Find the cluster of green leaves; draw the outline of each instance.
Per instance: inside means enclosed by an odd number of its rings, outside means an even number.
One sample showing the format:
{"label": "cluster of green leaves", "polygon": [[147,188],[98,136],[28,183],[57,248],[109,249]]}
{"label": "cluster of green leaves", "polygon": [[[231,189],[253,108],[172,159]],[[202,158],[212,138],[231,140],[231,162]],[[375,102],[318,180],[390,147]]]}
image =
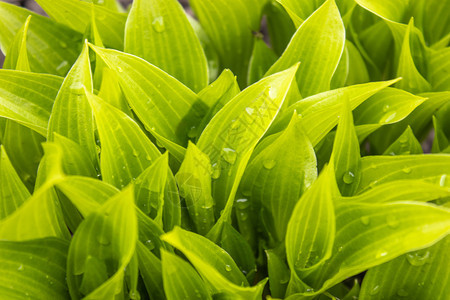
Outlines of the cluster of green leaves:
{"label": "cluster of green leaves", "polygon": [[[196,18],[187,15],[177,0],[135,0],[127,13],[115,0],[36,0],[51,18],[44,17],[0,1],[0,45],[7,58],[0,72],[1,159],[0,168],[0,299],[260,299],[264,297],[294,299],[446,299],[450,294],[450,179],[450,0],[190,0]],[[435,133],[430,154],[423,154],[421,143],[433,127]],[[270,42],[268,47],[259,31],[265,15]]]}

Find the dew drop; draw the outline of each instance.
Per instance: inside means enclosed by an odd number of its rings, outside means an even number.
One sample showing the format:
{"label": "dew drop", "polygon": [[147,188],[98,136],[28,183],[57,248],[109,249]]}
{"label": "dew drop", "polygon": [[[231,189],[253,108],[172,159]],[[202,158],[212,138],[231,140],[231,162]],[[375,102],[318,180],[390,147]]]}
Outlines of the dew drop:
{"label": "dew drop", "polygon": [[221,171],[220,167],[218,163],[214,163],[212,166],[212,172],[211,177],[214,179],[216,179],[220,177]]}
{"label": "dew drop", "polygon": [[273,168],[276,164],[276,161],[271,159],[267,159],[269,160],[265,160],[263,163],[264,168],[268,169],[269,170]]}
{"label": "dew drop", "polygon": [[387,104],[383,106],[383,112],[387,112],[389,110],[390,106],[391,105]]}
{"label": "dew drop", "polygon": [[69,67],[69,65],[68,61],[62,61],[56,68],[56,70],[57,72],[66,73]]}
{"label": "dew drop", "polygon": [[247,114],[251,116],[254,112],[254,108],[248,107],[244,110],[246,110]]}
{"label": "dew drop", "polygon": [[134,148],[132,154],[134,157],[138,157],[139,156],[139,152],[135,149]]}
{"label": "dew drop", "polygon": [[233,269],[232,268],[230,265],[226,265],[225,268],[226,271],[229,272]]}
{"label": "dew drop", "polygon": [[159,33],[164,32],[165,29],[164,20],[162,16],[159,16],[154,19],[152,23],[152,26],[155,31]]}
{"label": "dew drop", "polygon": [[145,241],[145,246],[146,246],[149,251],[150,249],[150,251],[154,249],[155,247],[154,242],[153,244],[152,240],[148,239],[150,240]]}
{"label": "dew drop", "polygon": [[244,209],[248,208],[250,206],[250,202],[249,200],[245,198],[240,198],[242,199],[237,199],[236,202],[236,208],[239,209],[243,210]]}
{"label": "dew drop", "polygon": [[59,43],[61,47],[65,49],[66,48],[68,47],[67,43],[63,42],[65,41],[60,41],[60,43]]}
{"label": "dew drop", "polygon": [[269,90],[269,96],[271,99],[275,99],[277,96],[278,92],[276,88],[272,87],[270,87]]}
{"label": "dew drop", "polygon": [[388,253],[388,252],[384,250],[380,250],[376,255],[376,258],[380,258],[385,257]]}
{"label": "dew drop", "polygon": [[189,130],[187,134],[188,138],[192,139],[195,138],[196,138],[197,134],[197,130],[196,126],[192,126]]}
{"label": "dew drop", "polygon": [[403,135],[399,138],[399,142],[403,144],[407,143],[408,141],[408,137],[405,135]]}
{"label": "dew drop", "polygon": [[343,248],[343,246],[341,246],[338,248],[338,252],[342,252]]}
{"label": "dew drop", "polygon": [[97,239],[98,243],[104,246],[106,246],[110,244],[110,242],[108,238],[102,235],[98,235],[100,236],[97,236]]}
{"label": "dew drop", "polygon": [[401,297],[407,297],[409,294],[406,290],[402,289],[400,289],[397,291],[397,295]]}
{"label": "dew drop", "polygon": [[117,67],[117,71],[120,73],[124,72],[122,71],[124,70],[120,67]]}
{"label": "dew drop", "polygon": [[370,222],[370,218],[367,216],[362,216],[360,219],[361,223],[367,226],[367,224],[368,226]]}
{"label": "dew drop", "polygon": [[380,287],[381,286],[377,285],[375,286],[370,290],[369,294],[372,296],[373,296],[379,293],[380,291]]}
{"label": "dew drop", "polygon": [[446,185],[447,174],[443,174],[440,178],[439,184],[441,187],[445,187]]}
{"label": "dew drop", "polygon": [[18,266],[20,267],[17,268],[18,271],[23,271],[24,267],[22,264]]}
{"label": "dew drop", "polygon": [[406,258],[409,263],[413,266],[421,266],[425,264],[430,258],[430,253],[427,249],[426,251],[419,251],[408,253],[406,254]]}
{"label": "dew drop", "polygon": [[349,184],[353,183],[354,179],[355,176],[353,172],[349,171],[348,171],[344,173],[343,178],[344,183]]}
{"label": "dew drop", "polygon": [[235,163],[237,156],[236,151],[230,148],[223,148],[222,156],[226,162],[227,162],[232,165]]}
{"label": "dew drop", "polygon": [[393,215],[389,215],[386,217],[386,221],[389,227],[393,228],[397,228],[398,227],[400,222],[399,221],[397,217]]}
{"label": "dew drop", "polygon": [[80,82],[76,82],[74,83],[70,86],[71,92],[77,94],[77,95],[81,95],[84,94],[84,85]]}
{"label": "dew drop", "polygon": [[394,111],[395,112],[390,112],[385,114],[380,121],[380,123],[387,123],[393,120],[396,116],[396,112]]}
{"label": "dew drop", "polygon": [[410,174],[411,172],[411,168],[410,168],[406,167],[408,168],[403,168],[402,171],[407,174]]}
{"label": "dew drop", "polygon": [[235,128],[239,127],[239,123],[238,120],[233,120],[231,124],[231,129],[237,129]]}

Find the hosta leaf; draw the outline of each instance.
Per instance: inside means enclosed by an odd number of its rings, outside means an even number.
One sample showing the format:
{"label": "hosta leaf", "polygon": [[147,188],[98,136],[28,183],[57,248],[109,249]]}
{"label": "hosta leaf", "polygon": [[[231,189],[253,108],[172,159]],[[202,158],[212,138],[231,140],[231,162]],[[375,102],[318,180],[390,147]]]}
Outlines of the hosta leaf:
{"label": "hosta leaf", "polygon": [[3,68],[8,69],[13,69],[27,72],[31,71],[28,58],[27,45],[27,36],[29,24],[32,16],[30,15],[26,20],[24,24],[16,34],[10,47],[8,51],[8,55],[5,59],[3,66]]}
{"label": "hosta leaf", "polygon": [[211,40],[220,58],[220,69],[227,68],[231,69],[237,76],[241,87],[244,87],[247,77],[248,63],[253,47],[253,31],[259,31],[261,14],[267,0],[218,0],[213,2],[205,0],[191,0],[190,4],[201,24]]}
{"label": "hosta leaf", "polygon": [[54,100],[62,83],[62,79],[58,76],[31,73],[19,71],[5,70],[0,70],[0,80],[1,84],[0,93],[0,114],[1,116],[15,121],[25,126],[34,130],[44,136],[46,136],[48,123]]}
{"label": "hosta leaf", "polygon": [[330,83],[344,49],[345,35],[344,26],[340,17],[339,12],[334,0],[327,0],[313,15],[298,28],[286,49],[280,58],[269,70],[266,75],[281,71],[297,62],[302,62],[297,75],[297,82],[301,95],[305,97],[325,91],[330,88]]}
{"label": "hosta leaf", "polygon": [[[298,21],[305,20],[326,1],[324,0],[302,0],[298,1],[294,0],[276,0],[280,3],[285,7],[287,11],[290,11],[291,18],[294,19],[298,18]],[[353,1],[341,0],[335,0],[338,6],[342,15],[344,15],[351,11],[354,5]]]}
{"label": "hosta leaf", "polygon": [[133,2],[126,24],[125,43],[125,51],[129,53],[134,54],[146,60],[170,74],[176,78],[197,93],[208,84],[208,76],[207,61],[199,40],[190,24],[182,7],[176,0],[137,0]]}
{"label": "hosta leaf", "polygon": [[347,77],[346,80],[345,85],[353,85],[358,84],[365,83],[370,81],[369,73],[365,62],[362,56],[359,51],[353,43],[347,40],[346,41],[346,45],[348,52],[348,58],[349,56],[348,64],[349,64]]}
{"label": "hosta leaf", "polygon": [[332,256],[322,267],[303,280],[316,289],[324,290],[349,277],[372,267],[383,263],[408,252],[427,247],[437,242],[448,234],[450,227],[450,210],[429,204],[410,202],[379,203],[375,204],[351,203],[344,202],[336,206],[336,233]]}
{"label": "hosta leaf", "polygon": [[0,239],[6,240],[21,241],[47,237],[58,237],[66,239],[70,237],[69,233],[63,219],[61,208],[59,202],[53,197],[49,190],[52,186],[45,185],[38,190],[15,211],[6,218],[0,221]]}
{"label": "hosta leaf", "polygon": [[248,82],[248,86],[260,80],[278,58],[275,54],[262,39],[256,38],[254,43],[253,50],[250,60],[249,65]]}
{"label": "hosta leaf", "polygon": [[[213,169],[212,176],[213,180],[212,195],[216,202],[217,212],[224,208],[227,201],[232,204],[237,186],[252,151],[256,144],[266,131],[276,116],[285,98],[298,67],[298,64],[285,71],[263,79],[243,91],[227,103],[214,117],[205,129],[199,139],[197,145],[200,150],[209,156]],[[229,205],[227,213],[231,213]],[[224,214],[225,218],[229,216]]]}
{"label": "hosta leaf", "polygon": [[66,273],[66,263],[68,247],[68,241],[55,238],[45,238],[22,242],[0,241],[0,276],[2,279],[0,283],[0,297],[7,299],[20,299],[29,298],[40,299],[44,296],[53,299],[69,299],[69,294],[67,288],[65,279]]}
{"label": "hosta leaf", "polygon": [[209,240],[197,234],[183,230],[177,227],[172,231],[162,236],[162,239],[172,245],[183,253],[190,261],[200,274],[204,280],[210,284],[210,287],[215,293],[222,292],[233,295],[237,299],[260,299],[262,296],[262,291],[266,280],[264,280],[254,287],[249,287],[247,280],[229,254]]}
{"label": "hosta leaf", "polygon": [[14,37],[25,22],[29,15],[32,15],[28,30],[27,47],[30,66],[32,71],[61,75],[65,75],[79,54],[78,50],[82,35],[64,26],[59,25],[47,18],[34,13],[30,11],[8,3],[0,2],[0,13],[3,17],[0,23],[0,45],[3,53],[8,54],[8,50],[13,42]]}
{"label": "hosta leaf", "polygon": [[349,197],[348,200],[354,202],[376,203],[407,200],[410,201],[421,201],[425,202],[439,199],[449,197],[450,191],[450,187],[441,186],[418,179],[419,180],[402,180],[400,179],[378,185],[369,190],[355,196]]}
{"label": "hosta leaf", "polygon": [[273,297],[282,298],[284,297],[287,287],[289,281],[290,271],[283,258],[278,255],[275,251],[271,250],[266,250],[268,270],[270,290]]}
{"label": "hosta leaf", "polygon": [[275,53],[279,56],[282,54],[296,30],[294,23],[290,19],[288,14],[284,8],[280,4],[274,0],[269,0],[264,10],[267,20],[267,27],[269,35],[270,43]]}
{"label": "hosta leaf", "polygon": [[397,72],[397,77],[403,77],[403,80],[399,82],[396,86],[403,89],[413,93],[426,92],[431,91],[431,86],[426,80],[419,72],[416,67],[411,54],[410,41],[410,37],[411,31],[414,25],[413,21],[411,20],[408,26],[404,37],[401,51],[399,61]]}
{"label": "hosta leaf", "polygon": [[225,223],[223,227],[222,234],[220,241],[221,248],[225,250],[233,259],[236,263],[239,268],[247,278],[249,282],[253,281],[255,274],[257,270],[256,263],[252,248],[250,246],[241,234],[229,223]]}
{"label": "hosta leaf", "polygon": [[22,182],[11,163],[6,152],[4,147],[2,145],[0,148],[1,155],[0,156],[0,220],[3,219],[15,211],[30,197],[30,193]]}
{"label": "hosta leaf", "polygon": [[270,222],[269,219],[274,223],[275,232],[270,232],[277,241],[283,241],[286,231],[287,225],[295,205],[302,194],[315,180],[317,176],[316,161],[314,150],[310,142],[304,133],[301,123],[296,114],[292,118],[289,126],[270,143],[264,140],[255,150],[254,157],[249,163],[246,169],[240,185],[240,193],[244,196],[239,200],[241,204],[248,196],[248,200],[253,206],[262,207],[264,214],[264,222]]}
{"label": "hosta leaf", "polygon": [[103,6],[111,10],[119,12],[124,12],[124,9],[121,4],[120,1],[114,0],[81,0],[90,3],[92,3]]}
{"label": "hosta leaf", "polygon": [[41,144],[45,141],[44,137],[38,133],[30,129],[11,120],[6,120],[6,125],[2,142],[4,147],[9,154],[11,162],[22,180],[30,191],[33,191],[36,179],[37,171],[39,163],[43,155],[43,152]]}
{"label": "hosta leaf", "polygon": [[355,191],[358,185],[361,176],[360,171],[361,164],[360,161],[360,148],[358,139],[353,122],[353,117],[348,99],[344,99],[341,112],[340,118],[337,129],[333,147],[334,170],[336,178],[336,181],[342,195],[345,196],[352,195]]}
{"label": "hosta leaf", "polygon": [[393,1],[383,0],[355,0],[359,5],[382,18],[392,21],[399,22],[403,21],[409,16],[407,15],[409,7],[409,0],[397,0]]}
{"label": "hosta leaf", "polygon": [[450,165],[450,155],[440,154],[438,155],[409,155],[387,156],[369,156],[361,158],[361,172],[362,176],[358,189],[361,191],[373,186],[392,181],[407,179],[426,179],[441,185],[442,186],[447,186],[446,179]]}
{"label": "hosta leaf", "polygon": [[357,127],[358,134],[361,139],[382,126],[383,125],[398,122],[405,118],[427,99],[422,97],[416,96],[399,89],[387,88],[373,96],[358,107],[355,111],[355,123]]}
{"label": "hosta leaf", "polygon": [[141,243],[137,243],[136,250],[138,255],[139,261],[139,270],[151,300],[167,299],[164,292],[163,283],[162,264],[160,259]]}
{"label": "hosta leaf", "polygon": [[423,152],[422,148],[420,144],[414,135],[412,131],[411,127],[408,126],[404,133],[393,143],[388,147],[383,154],[388,155],[399,155],[418,154],[422,154]]}
{"label": "hosta leaf", "polygon": [[100,138],[101,146],[101,151],[100,166],[103,180],[121,189],[130,182],[138,177],[160,154],[156,147],[134,121],[124,113],[93,94],[87,93],[87,97],[93,110]]}
{"label": "hosta leaf", "polygon": [[92,114],[92,110],[86,98],[85,89],[91,93],[93,90],[92,77],[89,58],[89,49],[87,44],[85,44],[83,50],[78,59],[67,75],[59,91],[53,106],[52,112],[49,120],[47,137],[49,141],[53,141],[54,134],[57,133],[70,139],[79,144],[88,155],[91,161],[97,164],[98,158],[94,134],[94,123]]}
{"label": "hosta leaf", "polygon": [[133,188],[128,188],[114,196],[106,202],[98,209],[87,217],[80,225],[74,236],[69,249],[67,268],[67,277],[70,294],[73,299],[79,299],[83,297],[87,299],[114,298],[123,295],[123,289],[124,269],[132,258],[137,240],[137,226],[133,193]]}
{"label": "hosta leaf", "polygon": [[[385,299],[403,297],[411,299],[444,299],[450,292],[449,271],[448,264],[449,256],[450,238],[447,237],[431,247],[417,251],[408,253],[382,265],[376,267],[369,270],[363,280],[360,297],[366,299]],[[402,273],[402,277],[397,275]]]}
{"label": "hosta leaf", "polygon": [[[102,73],[102,80],[98,96],[103,99],[109,103],[113,106],[121,110],[131,117],[132,115],[130,108],[127,103],[119,84],[119,79],[116,73],[112,70],[108,68],[103,68]],[[97,63],[101,61],[100,59]]]}
{"label": "hosta leaf", "polygon": [[442,91],[449,90],[450,84],[450,62],[449,64],[450,58],[450,47],[449,47],[433,52],[429,61],[428,77],[434,91]]}
{"label": "hosta leaf", "polygon": [[331,164],[324,169],[310,189],[305,192],[297,203],[292,214],[292,218],[290,218],[286,233],[286,248],[287,260],[291,271],[296,273],[300,278],[304,276],[303,273],[314,270],[330,257],[335,237],[335,218],[333,200],[339,193],[335,180],[335,176],[333,171],[334,167]]}
{"label": "hosta leaf", "polygon": [[123,34],[125,26],[126,16],[108,9],[99,5],[94,5],[94,9],[92,9],[91,4],[81,1],[69,0],[61,0],[56,3],[50,0],[37,0],[36,2],[42,7],[49,16],[57,22],[71,28],[80,33],[85,33],[91,19],[91,15],[94,10],[97,25],[101,38],[105,44],[116,49],[123,49],[124,38]]}
{"label": "hosta leaf", "polygon": [[208,124],[211,120],[217,113],[220,110],[233,98],[240,92],[239,86],[233,73],[229,70],[225,69],[215,81],[201,91],[199,92],[198,96],[202,101],[206,103],[210,110],[207,112],[198,126],[192,127],[188,133],[188,138],[198,138]]}
{"label": "hosta leaf", "polygon": [[193,143],[189,143],[185,158],[176,176],[177,181],[181,196],[185,199],[187,208],[196,230],[199,234],[204,235],[209,231],[215,222],[214,213],[214,200],[211,195],[211,166],[209,157],[198,149]]}
{"label": "hosta leaf", "polygon": [[168,300],[189,299],[212,299],[198,273],[193,269],[191,265],[175,255],[165,251],[162,251],[162,263],[164,290]]}
{"label": "hosta leaf", "polygon": [[449,153],[447,148],[449,148],[449,142],[447,137],[446,136],[440,121],[434,116],[433,116],[434,138],[431,151],[432,153],[436,153],[445,152]]}
{"label": "hosta leaf", "polygon": [[[146,127],[163,145],[167,147],[167,140],[182,146],[187,146],[188,134],[190,129],[198,124],[206,112],[206,105],[192,91],[172,77],[158,68],[137,57],[117,51],[103,49],[92,46],[95,52],[105,61],[109,68],[113,69],[118,74],[123,91],[131,107]],[[159,138],[160,135],[164,139]]]}
{"label": "hosta leaf", "polygon": [[386,125],[379,129],[370,136],[371,146],[375,149],[377,153],[383,153],[391,143],[393,143],[404,131],[410,125],[415,135],[420,141],[428,132],[428,127],[431,118],[435,111],[447,103],[450,103],[450,92],[434,92],[432,93],[428,93],[420,94],[421,97],[428,98],[428,100],[423,103],[418,107],[407,117],[403,120],[395,124],[390,125]]}
{"label": "hosta leaf", "polygon": [[172,229],[175,225],[179,225],[181,216],[178,192],[177,191],[175,179],[168,165],[168,155],[164,154],[158,158],[145,170],[138,177],[135,182],[135,194],[137,206],[146,214],[167,230]]}
{"label": "hosta leaf", "polygon": [[352,110],[371,96],[399,80],[392,80],[384,82],[376,82],[346,87],[318,94],[301,100],[288,107],[280,116],[269,131],[271,133],[281,130],[289,121],[294,111],[302,116],[302,123],[307,124],[305,131],[313,146],[316,146],[337,123],[340,108],[343,98],[347,98],[350,103],[350,107]]}

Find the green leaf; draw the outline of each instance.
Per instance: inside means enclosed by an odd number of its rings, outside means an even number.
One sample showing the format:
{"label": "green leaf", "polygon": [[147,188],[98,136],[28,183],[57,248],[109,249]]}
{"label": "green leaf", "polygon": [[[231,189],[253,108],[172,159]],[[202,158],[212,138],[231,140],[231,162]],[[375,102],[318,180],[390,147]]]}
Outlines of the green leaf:
{"label": "green leaf", "polygon": [[416,96],[399,89],[387,88],[373,96],[358,107],[355,111],[355,122],[360,140],[364,138],[377,129],[386,124],[390,124],[398,122],[404,119],[419,106],[427,100],[426,98]]}
{"label": "green leaf", "polygon": [[331,253],[335,237],[335,216],[333,200],[339,193],[335,180],[332,163],[322,171],[322,173],[311,187],[300,199],[297,203],[290,219],[286,233],[286,248],[287,260],[293,276],[303,277],[312,270],[316,269],[331,257]]}
{"label": "green leaf", "polygon": [[326,289],[347,278],[372,267],[383,263],[408,252],[431,246],[448,234],[450,227],[450,209],[441,208],[434,205],[421,203],[404,201],[400,202],[367,204],[342,202],[336,206],[336,235],[331,258],[322,266],[303,280],[314,288],[317,293]]}
{"label": "green leaf", "polygon": [[432,153],[449,152],[447,152],[447,148],[449,147],[449,142],[447,137],[446,136],[440,121],[434,116],[433,116],[434,138],[432,146]]}
{"label": "green leaf", "polygon": [[246,200],[251,203],[253,207],[262,207],[264,222],[274,223],[274,232],[268,231],[277,241],[283,241],[286,233],[286,229],[293,210],[299,198],[316,179],[317,175],[316,159],[313,147],[305,134],[300,120],[295,113],[287,128],[276,136],[271,136],[263,141],[256,149],[254,155],[246,169],[239,188],[243,197],[237,201],[242,204]]}
{"label": "green leaf", "polygon": [[233,295],[237,299],[261,299],[263,290],[266,280],[264,280],[254,287],[249,287],[247,280],[229,254],[209,240],[197,234],[175,227],[172,231],[162,236],[162,239],[175,247],[183,253],[190,261],[200,274],[205,281],[209,283],[209,286],[215,293],[222,292]]}
{"label": "green leaf", "polygon": [[267,26],[270,42],[271,45],[275,53],[279,56],[282,54],[296,30],[294,23],[290,19],[288,14],[284,8],[280,4],[274,0],[269,0],[264,10],[267,20]]}
{"label": "green leaf", "polygon": [[1,84],[0,93],[0,114],[1,116],[15,121],[25,126],[34,130],[40,134],[46,137],[48,122],[54,101],[63,80],[58,76],[31,73],[19,71],[5,70],[0,70],[0,80]]}
{"label": "green leaf", "polygon": [[285,262],[275,251],[271,250],[266,250],[268,271],[269,279],[269,284],[272,297],[283,298],[285,294],[289,280],[290,275],[289,273],[289,269]]}
{"label": "green leaf", "polygon": [[127,21],[125,32],[125,51],[129,53],[134,54],[144,59],[165,71],[176,78],[197,93],[208,84],[208,76],[207,61],[199,40],[190,24],[182,7],[176,0],[137,0],[133,2]]}
{"label": "green leaf", "polygon": [[276,60],[278,58],[274,52],[269,48],[265,41],[257,37],[255,39],[253,51],[250,60],[249,65],[248,82],[248,86],[258,81],[263,78],[265,74]]}
{"label": "green leaf", "polygon": [[408,0],[393,0],[395,1],[389,0],[356,0],[357,4],[384,19],[396,22],[402,22],[409,16],[405,14],[408,12],[410,1]]}
{"label": "green leaf", "polygon": [[[243,91],[227,103],[214,117],[205,129],[199,139],[197,145],[200,150],[209,156],[213,170],[212,174],[213,182],[212,195],[216,202],[218,211],[224,208],[227,203],[232,204],[238,183],[243,174],[243,169],[246,165],[253,149],[275,118],[284,100],[292,80],[298,68],[298,64],[285,71],[267,77]],[[228,211],[232,209],[229,205]]]}
{"label": "green leaf", "polygon": [[164,290],[168,300],[189,299],[212,299],[199,275],[192,267],[192,266],[177,256],[166,251],[162,251],[162,269],[164,286]]}
{"label": "green leaf", "polygon": [[206,235],[213,225],[215,221],[214,214],[214,200],[211,195],[211,166],[209,157],[196,147],[194,143],[189,143],[185,158],[176,176],[177,181],[181,196],[185,199],[187,208],[192,221],[195,226],[196,232],[202,235]]}
{"label": "green leaf", "polygon": [[85,89],[90,92],[93,92],[92,76],[90,67],[89,52],[88,44],[85,44],[80,56],[71,69],[64,80],[56,98],[49,121],[47,136],[48,140],[52,142],[55,133],[59,134],[68,138],[80,145],[83,150],[87,153],[91,161],[97,165],[98,157],[94,134],[94,123],[91,108],[85,94]]}
{"label": "green leaf", "polygon": [[211,40],[220,58],[220,69],[229,68],[238,76],[238,81],[243,88],[247,79],[248,63],[253,47],[253,32],[259,31],[262,10],[267,0],[217,0],[213,2],[206,0],[191,0],[190,4],[201,24]]}
{"label": "green leaf", "polygon": [[68,299],[69,295],[65,281],[66,271],[65,267],[67,257],[68,245],[67,241],[55,238],[44,238],[21,242],[0,241],[0,276],[2,279],[0,283],[0,297],[7,299],[23,299],[28,298],[39,299],[44,296],[53,299]]}
{"label": "green leaf", "polygon": [[188,138],[198,138],[208,124],[215,115],[233,98],[240,92],[239,86],[233,73],[229,70],[225,69],[215,81],[201,91],[197,96],[209,107],[209,111],[207,112],[198,126],[192,127],[188,133]]}
{"label": "green leaf", "polygon": [[297,78],[297,82],[301,95],[305,97],[310,96],[330,89],[330,83],[344,49],[345,35],[344,26],[340,17],[339,12],[334,0],[327,0],[313,15],[298,28],[286,49],[280,58],[269,70],[266,75],[272,74],[285,69],[297,62],[302,63],[298,71]]}
{"label": "green leaf", "polygon": [[8,57],[8,51],[12,44],[15,36],[31,14],[33,19],[29,23],[27,42],[27,49],[30,66],[32,71],[59,75],[64,76],[78,56],[78,51],[82,36],[76,32],[64,26],[62,26],[47,18],[39,15],[30,11],[8,3],[0,2],[0,13],[3,17],[0,26],[0,45],[3,53]]}
{"label": "green leaf", "polygon": [[364,83],[369,82],[370,80],[368,69],[362,55],[353,43],[346,39],[346,46],[348,54],[349,59],[348,60],[349,67],[348,68],[348,72],[346,80],[345,85],[352,85]]}
{"label": "green leaf", "polygon": [[138,234],[132,187],[112,197],[99,208],[88,216],[80,225],[74,236],[69,249],[67,268],[67,277],[70,294],[73,299],[91,299],[123,297],[123,292],[124,269],[130,261],[134,253]]}
{"label": "green leaf", "polygon": [[167,230],[172,229],[175,225],[179,225],[181,216],[180,200],[177,191],[175,179],[168,165],[168,155],[164,154],[158,158],[145,170],[138,177],[135,182],[135,194],[137,206],[146,214]]}
{"label": "green leaf", "polygon": [[354,202],[376,203],[407,200],[410,201],[419,201],[426,202],[449,197],[450,187],[441,186],[418,179],[404,180],[399,179],[394,181],[384,183],[376,186],[355,196],[349,197],[348,200]]}
{"label": "green leaf", "polygon": [[419,154],[423,154],[422,148],[420,144],[414,135],[412,131],[411,127],[408,126],[404,133],[393,143],[385,150],[384,155],[398,155]]}
{"label": "green leaf", "polygon": [[[119,79],[116,73],[112,70],[108,68],[102,68],[102,80],[98,96],[106,101],[113,106],[119,109],[131,117],[134,116],[133,115],[127,103],[124,95],[120,87],[119,83]],[[100,61],[102,60],[98,60],[97,63]]]}
{"label": "green leaf", "polygon": [[287,125],[295,110],[302,118],[302,122],[307,125],[305,131],[313,146],[316,146],[337,123],[342,98],[347,98],[350,103],[350,108],[353,110],[371,96],[399,80],[397,79],[389,81],[381,82],[375,82],[346,87],[321,93],[301,100],[288,107],[280,116],[269,131],[269,134],[280,130]]}
{"label": "green leaf", "polygon": [[6,125],[2,142],[5,149],[9,155],[9,157],[20,178],[26,185],[29,191],[33,191],[36,179],[39,163],[43,155],[43,150],[41,144],[46,140],[43,136],[36,132],[11,120],[6,120]]}
{"label": "green leaf", "polygon": [[361,173],[362,175],[358,190],[362,191],[366,189],[380,184],[397,180],[410,179],[426,179],[432,182],[446,186],[446,177],[450,168],[450,155],[441,154],[437,155],[408,155],[386,156],[369,156],[361,158]]}
{"label": "green leaf", "polygon": [[27,34],[30,21],[32,16],[30,15],[26,20],[24,24],[17,33],[14,38],[9,50],[8,51],[8,55],[5,59],[3,66],[3,68],[8,69],[14,69],[27,72],[31,71],[28,58],[27,45]]}
{"label": "green leaf", "polygon": [[15,211],[7,217],[0,221],[0,239],[16,241],[21,241],[47,237],[57,237],[67,239],[70,237],[69,233],[63,219],[61,208],[59,202],[54,198],[50,192],[51,185],[45,185],[39,189]]}
{"label": "green leaf", "polygon": [[68,0],[61,0],[56,3],[50,0],[38,0],[36,1],[53,20],[70,28],[80,33],[85,33],[90,23],[92,13],[95,13],[95,19],[101,38],[106,45],[118,49],[123,49],[124,39],[123,33],[124,31],[126,19],[126,15],[115,12],[99,5],[94,5],[93,10],[91,4],[82,1]]}
{"label": "green leaf", "polygon": [[334,164],[334,170],[337,184],[342,195],[346,196],[354,194],[358,185],[361,176],[360,172],[361,162],[360,148],[358,139],[353,122],[353,117],[348,99],[344,99],[344,100],[334,142],[332,157]]}
{"label": "green leaf", "polygon": [[431,85],[426,80],[420,73],[417,69],[414,62],[411,54],[410,41],[410,33],[414,25],[413,19],[411,19],[407,28],[403,41],[397,72],[397,77],[403,77],[403,80],[399,82],[396,86],[400,88],[408,91],[412,93],[427,92],[431,90]]}
{"label": "green leaf", "polygon": [[139,262],[139,270],[141,275],[150,298],[151,300],[167,299],[164,293],[163,284],[162,264],[160,259],[154,254],[145,247],[142,243],[138,243],[136,250],[138,254]]}
{"label": "green leaf", "polygon": [[188,134],[190,129],[198,124],[206,112],[206,105],[198,98],[196,94],[178,81],[161,70],[143,60],[131,55],[116,51],[103,49],[93,46],[91,46],[98,55],[104,60],[107,65],[117,73],[124,93],[131,107],[145,126],[148,131],[154,135],[163,146],[168,147],[167,141],[183,146],[187,146]]}
{"label": "green leaf", "polygon": [[31,196],[28,190],[22,182],[11,163],[6,152],[4,147],[2,145],[0,148],[1,155],[0,160],[0,220],[3,219],[15,211]]}
{"label": "green leaf", "polygon": [[[431,247],[417,251],[408,253],[382,265],[376,267],[369,270],[364,278],[361,290],[360,297],[364,299],[385,299],[403,297],[411,297],[415,299],[441,299],[450,293],[450,271],[447,265],[449,258],[450,238],[447,237]],[[397,275],[402,273],[402,277]]]}
{"label": "green leaf", "polygon": [[101,148],[100,166],[103,180],[119,188],[122,188],[132,181],[136,179],[160,154],[156,147],[134,121],[124,113],[96,96],[87,92],[86,96],[93,110],[100,138]]}
{"label": "green leaf", "polygon": [[434,91],[442,91],[449,90],[450,84],[450,66],[448,62],[450,59],[450,47],[448,47],[443,49],[433,52],[430,58],[428,68],[428,77],[429,81],[432,86]]}

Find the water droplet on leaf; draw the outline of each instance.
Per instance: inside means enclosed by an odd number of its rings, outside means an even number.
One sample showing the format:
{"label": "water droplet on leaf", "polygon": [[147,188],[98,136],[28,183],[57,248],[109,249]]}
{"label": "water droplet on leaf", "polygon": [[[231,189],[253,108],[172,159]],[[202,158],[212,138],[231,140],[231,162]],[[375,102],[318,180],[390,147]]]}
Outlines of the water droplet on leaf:
{"label": "water droplet on leaf", "polygon": [[273,168],[276,164],[276,161],[271,159],[267,160],[266,159],[263,163],[264,168],[268,169],[269,170]]}
{"label": "water droplet on leaf", "polygon": [[18,266],[20,267],[17,268],[18,271],[23,271],[24,267],[22,264]]}
{"label": "water droplet on leaf", "polygon": [[421,251],[417,251],[409,253],[406,254],[406,258],[409,263],[414,266],[421,266],[425,264],[430,258],[430,253],[428,250],[425,250]]}
{"label": "water droplet on leaf", "polygon": [[164,32],[165,29],[164,20],[162,16],[159,16],[154,19],[152,23],[152,26],[155,31],[159,33]]}
{"label": "water droplet on leaf", "polygon": [[221,172],[220,165],[217,163],[216,163],[212,165],[212,172],[211,177],[214,179],[216,179],[220,177]]}
{"label": "water droplet on leaf", "polygon": [[226,271],[229,272],[233,269],[232,268],[230,265],[226,265],[225,268]]}
{"label": "water droplet on leaf", "polygon": [[230,148],[223,148],[222,156],[226,162],[227,162],[232,165],[235,163],[237,156],[236,151]]}
{"label": "water droplet on leaf", "polygon": [[98,235],[100,236],[97,236],[97,239],[98,243],[104,246],[106,246],[110,244],[110,242],[108,238],[102,235]]}
{"label": "water droplet on leaf", "polygon": [[365,226],[369,225],[370,221],[370,218],[367,216],[362,216],[360,219],[362,224],[367,225]]}
{"label": "water droplet on leaf", "polygon": [[380,287],[381,286],[377,285],[375,286],[370,290],[369,294],[372,296],[373,296],[379,293],[380,289]]}
{"label": "water droplet on leaf", "polygon": [[353,183],[354,179],[355,176],[353,172],[349,171],[348,171],[344,173],[343,178],[344,183],[349,184]]}
{"label": "water droplet on leaf", "polygon": [[251,116],[254,112],[254,108],[248,107],[244,110],[246,110],[247,114]]}

